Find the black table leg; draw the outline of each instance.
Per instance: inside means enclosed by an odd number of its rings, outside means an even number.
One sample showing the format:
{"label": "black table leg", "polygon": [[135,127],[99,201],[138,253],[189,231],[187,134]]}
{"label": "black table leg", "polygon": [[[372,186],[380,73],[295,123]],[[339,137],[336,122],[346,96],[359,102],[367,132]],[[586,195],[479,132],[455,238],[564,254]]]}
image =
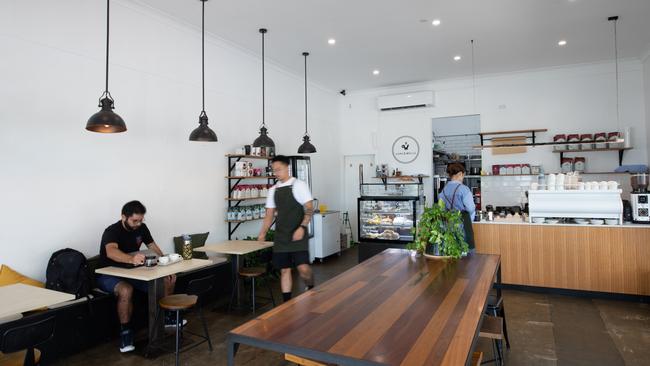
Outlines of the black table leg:
{"label": "black table leg", "polygon": [[239,343],[234,342],[230,336],[228,336],[227,343],[227,365],[230,366],[234,366],[234,358],[236,354],[239,347]]}
{"label": "black table leg", "polygon": [[164,315],[161,309],[161,314],[157,316],[158,306],[158,302],[164,295],[164,278],[160,278],[148,282],[148,327],[149,343],[150,345],[161,337],[164,331]]}
{"label": "black table leg", "polygon": [[501,265],[500,262],[497,271],[497,277],[496,281],[497,285],[496,287],[497,291],[497,299],[501,299],[502,294],[501,283],[502,285],[501,272]]}

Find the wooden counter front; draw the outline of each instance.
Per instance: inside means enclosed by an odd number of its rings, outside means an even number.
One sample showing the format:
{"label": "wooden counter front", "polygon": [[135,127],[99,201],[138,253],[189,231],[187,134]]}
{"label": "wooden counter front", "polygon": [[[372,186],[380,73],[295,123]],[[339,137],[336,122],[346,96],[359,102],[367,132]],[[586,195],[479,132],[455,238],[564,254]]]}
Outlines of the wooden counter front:
{"label": "wooden counter front", "polygon": [[640,227],[609,227],[509,224],[477,223],[473,225],[477,253],[501,254],[502,282],[506,284],[638,295],[650,296],[650,228]]}

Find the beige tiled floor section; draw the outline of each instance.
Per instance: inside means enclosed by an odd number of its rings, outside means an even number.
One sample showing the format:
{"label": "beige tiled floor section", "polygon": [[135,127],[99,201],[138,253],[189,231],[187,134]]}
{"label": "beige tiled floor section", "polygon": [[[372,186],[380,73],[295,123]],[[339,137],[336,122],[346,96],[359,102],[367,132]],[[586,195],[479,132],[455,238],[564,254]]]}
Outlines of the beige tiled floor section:
{"label": "beige tiled floor section", "polygon": [[[504,291],[507,322],[512,347],[506,354],[506,365],[539,365],[544,366],[563,365],[650,365],[650,306],[640,303],[590,299],[514,291]],[[214,348],[210,353],[206,344],[202,345],[181,355],[182,364],[187,366],[210,365],[226,365],[226,355],[225,338],[228,331],[249,319],[253,316],[206,311]],[[123,355],[118,352],[118,341],[114,340],[58,362],[60,366],[112,365],[121,366],[174,365],[174,358],[171,354],[152,359],[145,359],[137,352]],[[242,346],[236,357],[236,365],[259,366],[287,365],[280,354]],[[356,264],[356,251],[350,250],[341,257],[334,257],[314,266],[316,281],[321,282]],[[488,359],[492,357],[492,348],[489,342],[481,340],[478,345]],[[200,333],[198,319],[189,314],[189,329]],[[301,284],[297,284],[294,294],[300,291]]]}

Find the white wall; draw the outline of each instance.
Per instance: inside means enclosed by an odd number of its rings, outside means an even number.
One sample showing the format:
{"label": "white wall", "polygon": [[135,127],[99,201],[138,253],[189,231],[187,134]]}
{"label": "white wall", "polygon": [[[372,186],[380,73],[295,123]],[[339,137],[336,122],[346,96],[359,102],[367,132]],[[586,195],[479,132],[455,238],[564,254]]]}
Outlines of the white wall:
{"label": "white wall", "polygon": [[[576,65],[557,68],[477,77],[476,109],[473,104],[472,84],[470,79],[439,80],[425,83],[351,92],[343,99],[342,114],[341,145],[343,154],[376,154],[379,163],[394,163],[388,158],[384,162],[386,145],[373,143],[373,135],[383,135],[383,120],[396,113],[406,116],[405,112],[379,112],[376,107],[376,96],[424,90],[434,90],[436,102],[434,107],[410,112],[414,116],[409,120],[405,117],[393,127],[392,134],[419,132],[423,139],[431,139],[431,118],[475,114],[480,114],[481,131],[517,130],[529,128],[548,128],[548,132],[540,136],[540,140],[550,141],[556,133],[590,133],[619,130],[616,120],[614,65],[610,62],[586,65]],[[624,162],[646,164],[649,158],[647,146],[642,65],[637,59],[621,63],[621,131],[627,126],[633,127],[634,134],[633,138],[634,150],[626,152]],[[489,150],[483,151],[484,167],[502,163],[521,163],[540,162],[547,171],[559,171],[559,155],[551,153],[551,148],[537,147],[525,154],[500,156],[493,156]],[[617,153],[585,153],[589,171],[612,172],[617,166]],[[431,162],[430,152],[422,150],[430,156],[421,158]],[[414,166],[419,170],[425,163]]]}
{"label": "white wall", "polygon": [[[98,253],[101,234],[106,226],[118,220],[121,205],[131,199],[140,199],[148,207],[147,222],[156,241],[166,250],[172,249],[172,236],[187,232],[211,231],[210,242],[225,239],[226,154],[254,140],[261,120],[260,59],[210,35],[206,39],[206,109],[212,128],[218,133],[219,143],[197,143],[188,141],[189,132],[196,127],[201,106],[200,81],[200,30],[130,1],[113,1],[111,9],[111,59],[110,90],[116,101],[116,112],[124,118],[129,129],[125,134],[105,135],[84,131],[86,120],[98,110],[97,101],[103,89],[104,71],[105,2],[98,0],[33,1],[3,0],[0,6],[0,108],[0,261],[25,274],[42,280],[49,255],[58,248],[73,247],[90,256]],[[313,156],[314,195],[334,209],[340,205],[339,124],[338,94],[310,84],[310,128],[318,153]],[[295,154],[303,133],[303,79],[267,62],[267,122],[280,154]],[[196,7],[200,16],[200,2],[187,4]],[[267,44],[272,47],[273,37],[271,32]],[[257,232],[257,224],[248,231]]]}

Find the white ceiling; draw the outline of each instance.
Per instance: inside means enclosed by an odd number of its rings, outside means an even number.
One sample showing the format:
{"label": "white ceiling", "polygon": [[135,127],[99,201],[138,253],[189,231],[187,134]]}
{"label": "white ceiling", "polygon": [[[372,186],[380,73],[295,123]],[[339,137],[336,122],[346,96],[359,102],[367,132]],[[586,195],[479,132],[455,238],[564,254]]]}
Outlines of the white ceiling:
{"label": "white ceiling", "polygon": [[[470,39],[475,39],[476,70],[479,74],[500,72],[613,59],[612,24],[606,20],[609,15],[619,15],[619,58],[637,58],[643,56],[650,44],[650,0],[362,0],[211,0],[206,3],[206,28],[209,32],[259,54],[259,27],[268,27],[266,55],[269,59],[298,74],[302,74],[303,66],[302,51],[310,51],[309,74],[311,80],[333,90],[370,88],[398,84],[471,75]],[[199,0],[139,0],[145,4],[200,27],[201,6]],[[556,43],[562,38],[568,41],[567,47],[559,47]],[[430,24],[435,17],[443,23],[436,28]],[[329,37],[336,38],[336,46],[326,44]],[[453,62],[454,55],[462,55],[462,61]],[[377,76],[372,75],[373,68],[382,72]]]}

